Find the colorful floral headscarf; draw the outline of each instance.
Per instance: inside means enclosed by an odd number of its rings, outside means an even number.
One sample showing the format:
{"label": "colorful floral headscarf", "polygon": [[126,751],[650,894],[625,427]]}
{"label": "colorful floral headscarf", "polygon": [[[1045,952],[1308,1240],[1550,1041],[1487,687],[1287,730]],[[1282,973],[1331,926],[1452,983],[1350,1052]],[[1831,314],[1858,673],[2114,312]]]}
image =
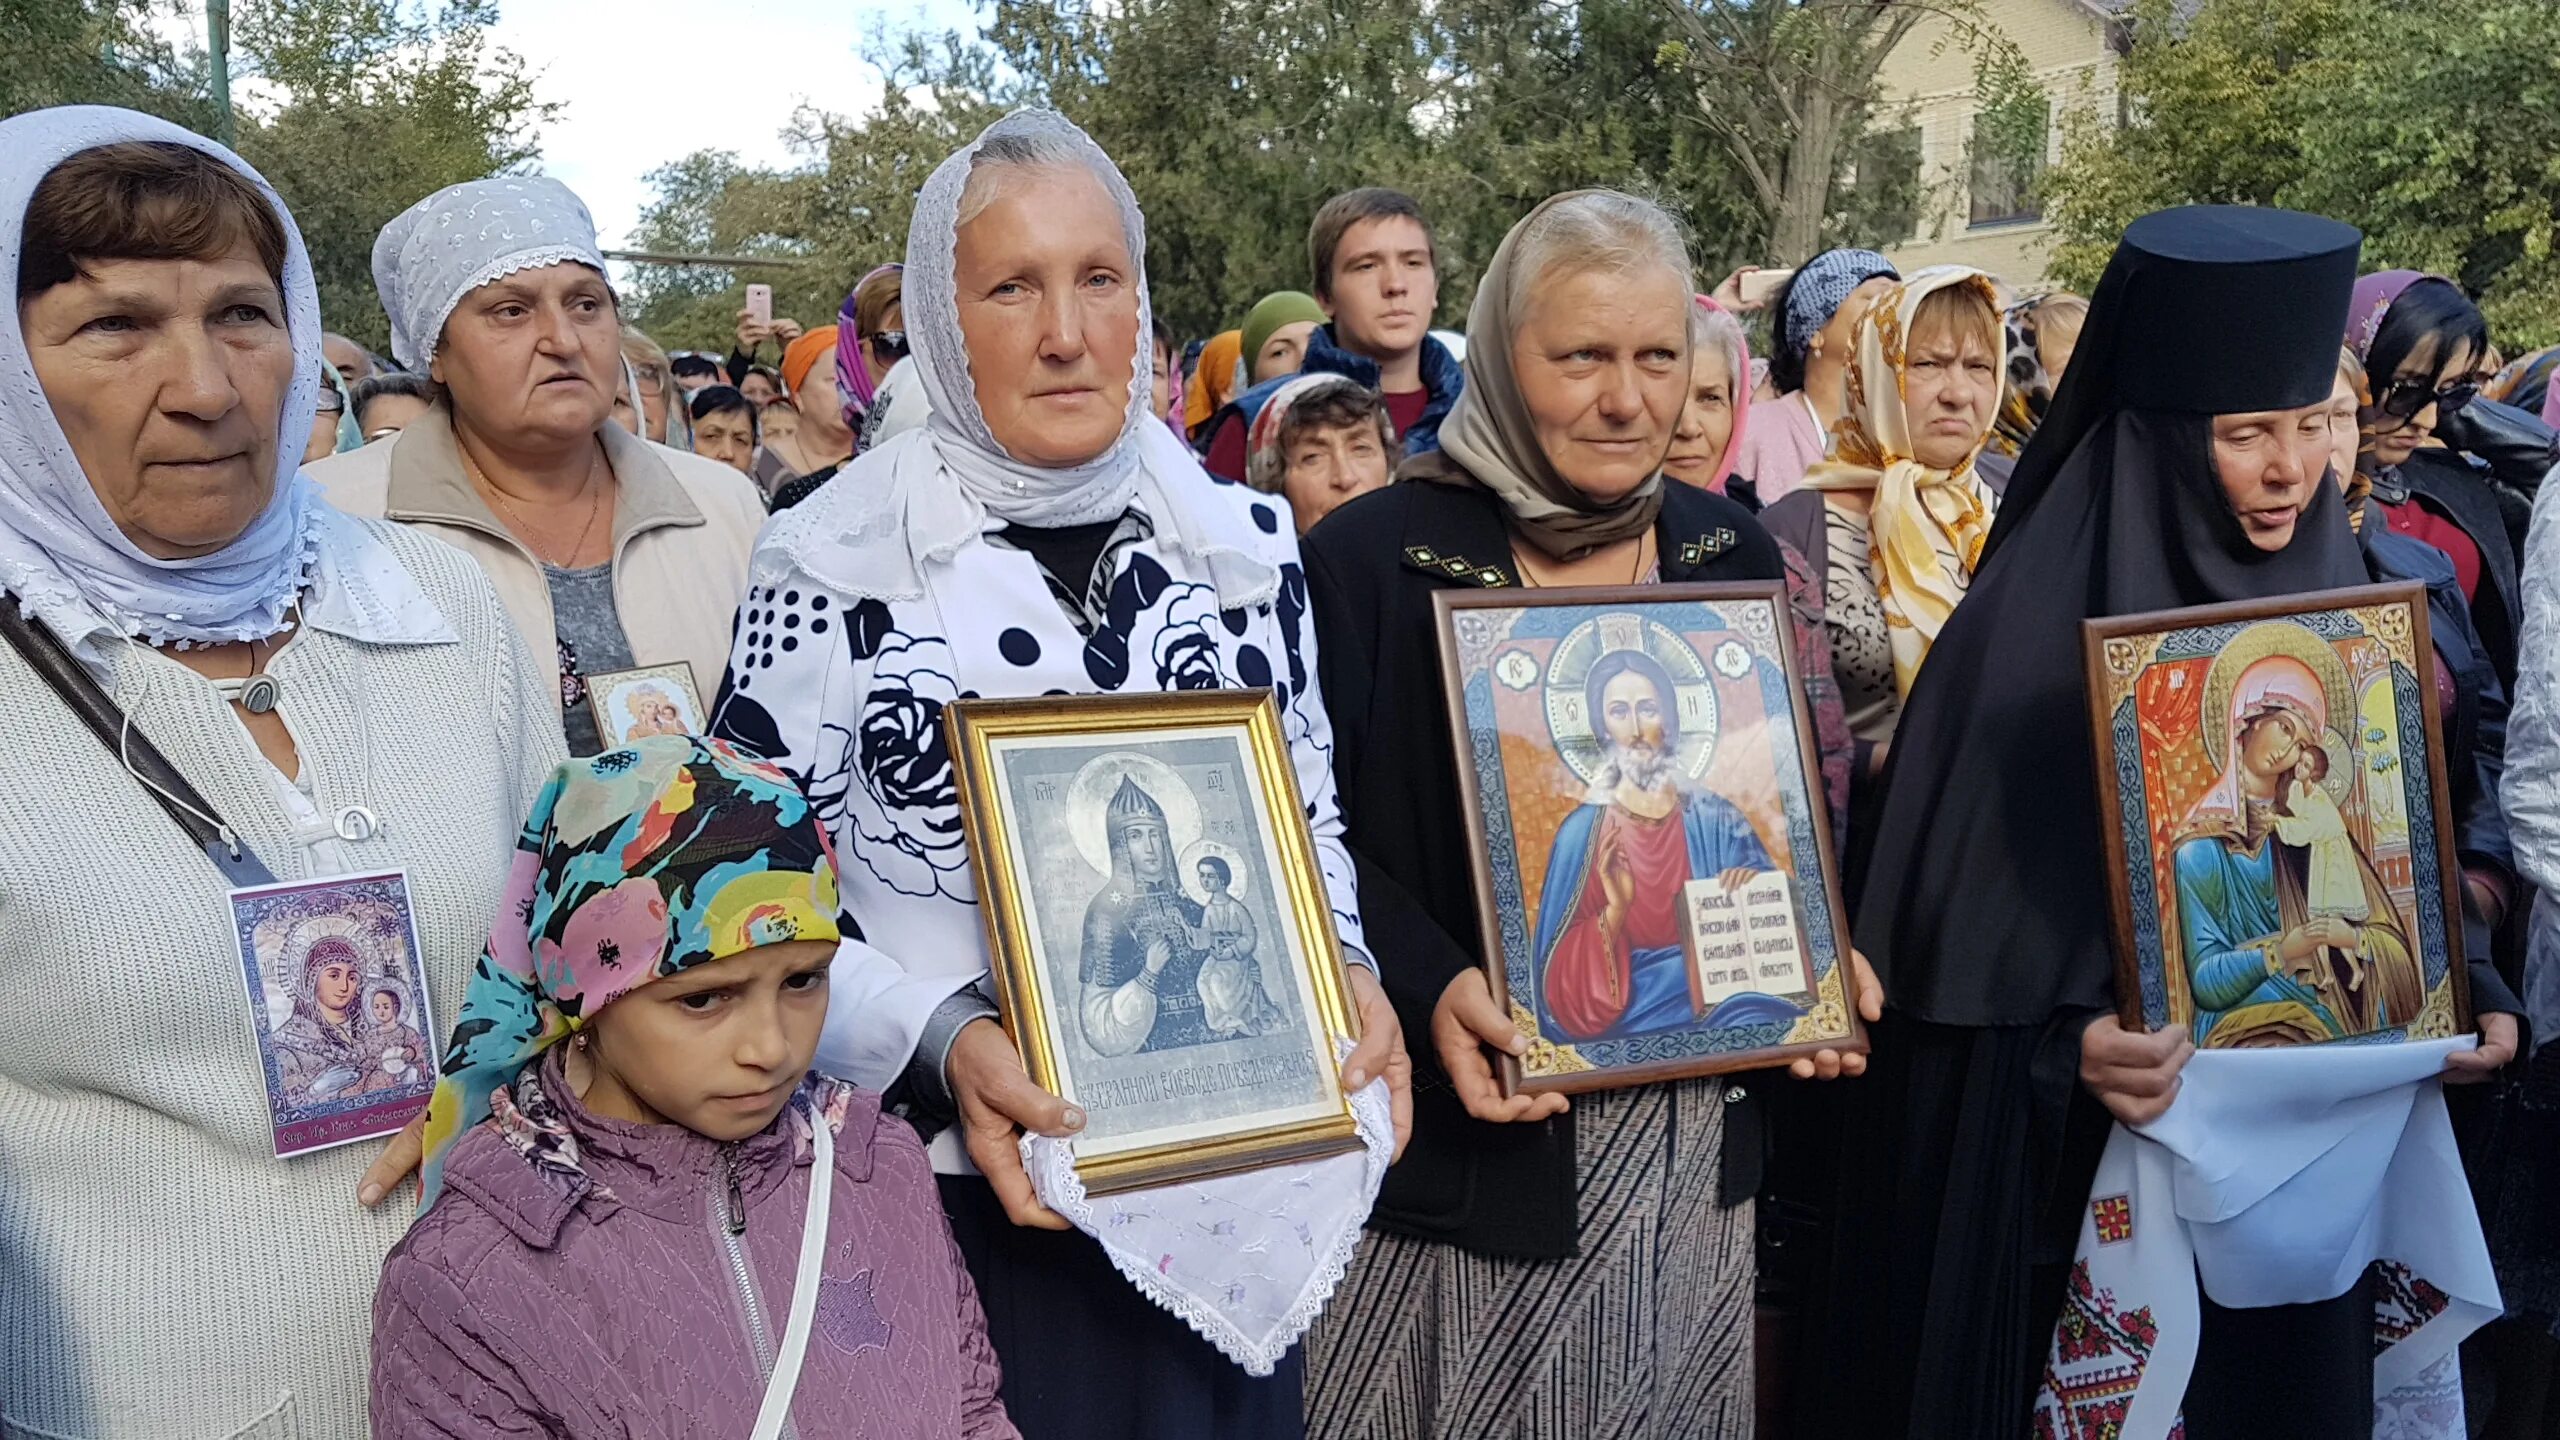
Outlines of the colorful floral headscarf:
{"label": "colorful floral headscarf", "polygon": [[489,1113],[492,1092],[615,1000],[657,979],[769,944],[800,940],[839,940],[837,870],[825,828],[784,772],[719,740],[672,735],[652,738],[561,766],[537,800],[520,838],[505,898],[486,953],[475,968],[428,1113],[420,1211],[435,1203],[445,1158],[461,1135]]}
{"label": "colorful floral headscarf", "polygon": [[868,271],[847,294],[841,305],[836,329],[835,366],[846,424],[859,436],[863,427],[861,421],[874,402],[876,390],[863,349],[870,337],[861,333],[857,319],[858,301],[865,287],[883,275],[903,273],[903,263],[891,262]]}

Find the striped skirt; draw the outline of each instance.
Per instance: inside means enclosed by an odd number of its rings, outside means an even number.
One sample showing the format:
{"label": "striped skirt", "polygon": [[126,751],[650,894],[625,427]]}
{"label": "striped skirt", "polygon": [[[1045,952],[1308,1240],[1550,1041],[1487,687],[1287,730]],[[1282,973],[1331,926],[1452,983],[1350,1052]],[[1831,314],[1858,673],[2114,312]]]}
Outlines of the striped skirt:
{"label": "striped skirt", "polygon": [[1307,1417],[1310,1440],[1745,1440],[1753,1433],[1753,1208],[1716,1206],[1728,1082],[1710,1078],[1575,1097],[1580,1255],[1557,1261],[1492,1257],[1402,1235],[1371,1234],[1307,1344]]}

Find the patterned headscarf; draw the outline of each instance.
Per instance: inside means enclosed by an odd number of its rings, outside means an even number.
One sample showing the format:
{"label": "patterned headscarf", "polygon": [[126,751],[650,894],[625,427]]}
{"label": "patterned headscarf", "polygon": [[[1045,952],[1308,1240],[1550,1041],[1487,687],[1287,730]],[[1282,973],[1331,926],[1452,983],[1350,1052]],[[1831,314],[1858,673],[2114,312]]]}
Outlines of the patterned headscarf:
{"label": "patterned headscarf", "polygon": [[2040,315],[2054,301],[2078,301],[2080,314],[2085,316],[2087,303],[2065,293],[2039,292],[2015,302],[2005,313],[2007,349],[2006,382],[1989,447],[1993,452],[2012,457],[2019,455],[2048,411],[2057,381],[2044,364]]}
{"label": "patterned headscarf", "polygon": [[364,442],[350,389],[333,365],[324,364],[321,368],[320,377],[324,386],[338,397],[339,407],[333,453],[341,453],[362,447]]}
{"label": "patterned headscarf", "polygon": [[840,308],[836,332],[835,363],[846,425],[859,436],[863,418],[875,399],[876,390],[863,349],[867,337],[860,332],[857,316],[857,300],[867,286],[883,275],[901,273],[904,268],[900,262],[888,262],[866,273],[847,294]]}
{"label": "patterned headscarf", "polygon": [[[1845,380],[1846,409],[1833,431],[1833,456],[1812,468],[1803,485],[1818,491],[1872,491],[1869,525],[1874,578],[1886,619],[1899,693],[1906,696],[1926,655],[1965,592],[1989,534],[1997,500],[1977,476],[1974,463],[1982,443],[1954,470],[1932,470],[1914,459],[1910,419],[1904,408],[1906,342],[1922,301],[1939,290],[1962,286],[1977,292],[1991,316],[1999,314],[1995,281],[1971,267],[1939,266],[1918,271],[1874,302],[1856,322]],[[1997,363],[2004,336],[1995,318],[1982,337]]]}
{"label": "patterned headscarf", "polygon": [[498,176],[452,185],[428,195],[385,225],[372,249],[371,268],[383,307],[391,322],[392,351],[403,367],[421,374],[428,372],[449,317],[467,294],[512,274],[570,261],[607,274],[589,211],[578,196],[555,178]]}
{"label": "patterned headscarf", "polygon": [[1866,280],[1880,277],[1899,279],[1899,273],[1887,258],[1873,250],[1837,249],[1820,254],[1800,268],[1789,287],[1785,309],[1776,321],[1776,350],[1789,358],[1801,358],[1807,351],[1813,336],[1828,324],[1851,293]]}
{"label": "patterned headscarf", "polygon": [[2551,385],[2556,371],[2560,371],[2560,346],[2552,346],[2529,353],[2507,364],[2481,390],[2482,397],[2542,415],[2548,424],[2560,410],[2553,407],[2560,393]]}
{"label": "patterned headscarf", "polygon": [[1370,394],[1358,381],[1337,374],[1319,373],[1295,375],[1281,385],[1264,404],[1247,433],[1247,484],[1255,490],[1276,495],[1283,492],[1288,460],[1281,446],[1281,433],[1298,406],[1344,389]]}
{"label": "patterned headscarf", "polygon": [[[2380,329],[2392,306],[2403,292],[2419,281],[2430,277],[2421,271],[2401,269],[2378,272],[2361,278],[2354,285],[2348,319],[2347,344],[2361,362],[2368,362]],[[2375,388],[2387,388],[2388,377],[2383,377],[2386,383]]]}
{"label": "patterned headscarf", "polygon": [[520,837],[506,895],[486,953],[475,968],[428,1113],[420,1211],[434,1204],[451,1147],[490,1108],[493,1092],[608,1005],[657,979],[769,944],[800,940],[839,940],[837,872],[826,830],[784,772],[717,740],[667,735],[562,765],[538,798]]}

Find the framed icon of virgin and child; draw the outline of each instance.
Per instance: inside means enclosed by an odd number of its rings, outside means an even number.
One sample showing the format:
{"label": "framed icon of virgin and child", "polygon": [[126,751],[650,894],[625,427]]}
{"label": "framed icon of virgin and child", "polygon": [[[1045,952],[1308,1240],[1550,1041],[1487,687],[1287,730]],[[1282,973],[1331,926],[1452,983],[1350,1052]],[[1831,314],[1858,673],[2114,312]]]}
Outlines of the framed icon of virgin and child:
{"label": "framed icon of virgin and child", "polygon": [[1779,582],[1564,590],[1443,592],[1434,596],[1491,992],[1531,1043],[1526,1054],[1502,1064],[1508,1092],[1578,1091],[1777,1065],[1820,1049],[1864,1050],[1864,1032],[1846,997],[1848,942],[1816,753],[1782,586]]}
{"label": "framed icon of virgin and child", "polygon": [[1088,1120],[1072,1145],[1088,1193],[1109,1193],[1355,1150],[1362,1144],[1336,1065],[1357,1033],[1331,912],[1273,692],[1253,690],[960,701],[945,710],[945,729],[1002,1012],[1033,1082],[1083,1107]]}
{"label": "framed icon of virgin and child", "polygon": [[2470,1029],[2451,818],[2424,590],[2411,583],[2084,622],[2088,679],[2113,896],[2120,1010],[2129,1028],[2188,1028],[2200,1049],[2439,1039]]}

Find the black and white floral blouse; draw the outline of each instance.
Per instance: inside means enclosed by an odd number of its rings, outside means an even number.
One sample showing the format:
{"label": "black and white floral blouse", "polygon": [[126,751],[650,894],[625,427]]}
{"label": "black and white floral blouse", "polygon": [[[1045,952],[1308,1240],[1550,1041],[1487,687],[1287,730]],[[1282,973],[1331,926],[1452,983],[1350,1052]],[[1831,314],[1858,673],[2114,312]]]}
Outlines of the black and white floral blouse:
{"label": "black and white floral blouse", "polygon": [[[868,1088],[885,1089],[905,1071],[937,1008],[989,969],[942,710],[956,699],[1271,687],[1275,691],[1345,959],[1372,966],[1363,940],[1352,863],[1343,841],[1303,569],[1287,514],[1272,500],[1203,477],[1185,504],[1244,506],[1280,586],[1267,604],[1223,610],[1206,572],[1135,511],[1104,549],[1108,596],[1087,636],[1032,553],[1003,543],[996,519],[947,558],[920,561],[924,595],[898,602],[845,594],[793,566],[774,583],[752,584],[741,607],[730,667],[715,709],[714,733],[772,758],[805,787],[838,846],[845,908],[864,938],[839,952],[819,1067]],[[935,1149],[937,1169],[966,1170],[949,1135]]]}

